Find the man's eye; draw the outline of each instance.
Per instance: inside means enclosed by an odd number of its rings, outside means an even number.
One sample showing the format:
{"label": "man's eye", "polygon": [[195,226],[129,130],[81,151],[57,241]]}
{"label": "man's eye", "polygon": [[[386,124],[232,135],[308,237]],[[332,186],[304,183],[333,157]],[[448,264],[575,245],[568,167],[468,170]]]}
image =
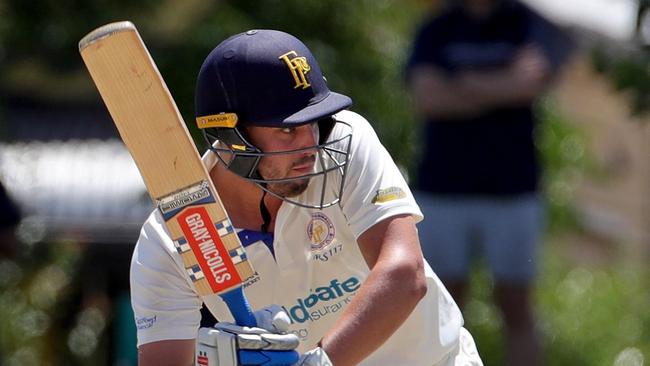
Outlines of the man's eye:
{"label": "man's eye", "polygon": [[294,130],[294,128],[288,127],[286,127],[281,129],[281,131],[284,133],[292,133]]}

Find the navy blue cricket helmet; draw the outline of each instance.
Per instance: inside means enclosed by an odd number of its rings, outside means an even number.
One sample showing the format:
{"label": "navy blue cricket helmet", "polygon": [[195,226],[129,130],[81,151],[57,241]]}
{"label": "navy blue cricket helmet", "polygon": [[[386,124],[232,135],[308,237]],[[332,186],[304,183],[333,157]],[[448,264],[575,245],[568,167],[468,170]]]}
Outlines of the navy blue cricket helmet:
{"label": "navy blue cricket helmet", "polygon": [[[349,97],[329,90],[316,59],[305,45],[292,35],[277,30],[251,30],[233,36],[220,43],[206,58],[199,72],[196,88],[196,120],[210,147],[230,171],[255,183],[266,191],[292,203],[311,208],[322,208],[337,203],[343,184],[349,149],[350,133],[328,142],[331,130],[337,122],[332,116],[350,106],[352,102]],[[318,121],[320,141],[317,146],[309,148],[318,150],[319,158],[313,173],[304,176],[275,180],[263,179],[257,169],[260,159],[271,154],[294,153],[306,150],[266,153],[252,144],[246,133],[246,127],[256,126],[285,128],[294,127]],[[332,172],[340,174],[340,189],[336,199],[325,202],[322,193],[320,202],[310,203],[298,202],[286,197],[280,197],[268,189],[268,184],[272,183],[327,175]],[[324,191],[327,179],[323,179]]]}

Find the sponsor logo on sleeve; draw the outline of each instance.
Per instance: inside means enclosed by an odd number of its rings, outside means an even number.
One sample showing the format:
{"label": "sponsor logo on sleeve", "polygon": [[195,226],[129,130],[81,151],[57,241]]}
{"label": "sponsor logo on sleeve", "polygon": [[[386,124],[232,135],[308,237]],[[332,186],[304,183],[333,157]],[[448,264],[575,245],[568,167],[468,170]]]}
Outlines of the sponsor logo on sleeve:
{"label": "sponsor logo on sleeve", "polygon": [[372,200],[372,204],[380,204],[388,202],[395,200],[402,199],[406,197],[406,193],[399,187],[389,187],[389,188],[377,190],[376,194]]}
{"label": "sponsor logo on sleeve", "polygon": [[137,329],[140,330],[151,328],[156,322],[157,320],[157,316],[155,315],[153,316],[149,316],[139,317],[135,319]]}

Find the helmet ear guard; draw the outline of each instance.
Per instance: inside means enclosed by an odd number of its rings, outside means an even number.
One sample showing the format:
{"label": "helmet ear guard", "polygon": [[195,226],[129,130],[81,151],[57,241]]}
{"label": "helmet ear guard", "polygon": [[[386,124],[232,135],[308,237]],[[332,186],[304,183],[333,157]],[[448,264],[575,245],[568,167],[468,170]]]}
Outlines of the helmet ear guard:
{"label": "helmet ear guard", "polygon": [[[262,155],[261,151],[250,143],[244,133],[238,128],[233,128],[219,127],[217,128],[206,128],[202,130],[205,138],[209,145],[209,149],[213,151],[219,159],[229,170],[242,177],[256,179],[260,178],[257,168]],[[224,159],[223,153],[231,155],[229,160]]]}

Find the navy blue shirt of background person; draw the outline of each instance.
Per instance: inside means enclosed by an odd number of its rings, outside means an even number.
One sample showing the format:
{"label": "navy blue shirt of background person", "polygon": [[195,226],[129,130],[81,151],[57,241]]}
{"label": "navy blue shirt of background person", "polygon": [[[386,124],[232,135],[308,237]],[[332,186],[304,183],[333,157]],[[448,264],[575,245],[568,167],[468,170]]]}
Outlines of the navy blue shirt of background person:
{"label": "navy blue shirt of background person", "polygon": [[[430,120],[425,124],[422,138],[424,142],[423,153],[419,164],[416,188],[436,194],[489,195],[507,195],[527,193],[536,191],[539,177],[539,166],[535,152],[533,136],[535,125],[532,105],[495,108],[472,118],[449,120]],[[535,44],[542,50],[554,72],[567,58],[571,47],[569,39],[555,26],[522,4],[514,1],[504,1],[498,9],[487,18],[480,20],[469,16],[458,6],[452,6],[443,13],[425,23],[418,32],[406,71],[419,64],[431,64],[451,76],[459,70],[486,70],[504,66],[511,62],[519,50],[526,45]]]}

